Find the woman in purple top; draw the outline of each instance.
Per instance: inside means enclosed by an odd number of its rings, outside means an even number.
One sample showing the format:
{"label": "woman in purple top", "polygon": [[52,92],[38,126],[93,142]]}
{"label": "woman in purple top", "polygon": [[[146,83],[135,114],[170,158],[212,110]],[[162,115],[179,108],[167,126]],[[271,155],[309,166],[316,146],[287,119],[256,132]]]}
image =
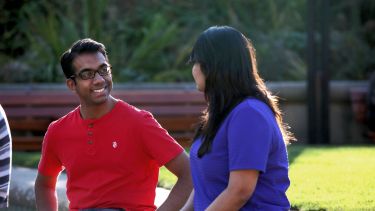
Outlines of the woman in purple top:
{"label": "woman in purple top", "polygon": [[257,70],[255,52],[250,40],[237,30],[227,26],[216,26],[209,28],[199,36],[191,52],[190,61],[193,65],[192,72],[198,90],[204,92],[208,106],[203,115],[190,151],[190,158],[194,189],[183,210],[226,210],[288,210],[291,206],[285,193],[290,183],[288,176],[288,161],[286,145],[292,137],[283,122],[276,98],[267,89]]}

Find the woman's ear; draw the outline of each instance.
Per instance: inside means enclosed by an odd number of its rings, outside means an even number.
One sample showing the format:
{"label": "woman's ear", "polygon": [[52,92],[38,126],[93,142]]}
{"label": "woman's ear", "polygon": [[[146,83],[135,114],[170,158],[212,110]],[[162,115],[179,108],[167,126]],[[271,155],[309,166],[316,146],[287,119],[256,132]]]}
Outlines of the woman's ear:
{"label": "woman's ear", "polygon": [[66,79],[66,84],[69,89],[73,92],[75,92],[76,88],[76,84],[75,80],[70,78],[71,79]]}

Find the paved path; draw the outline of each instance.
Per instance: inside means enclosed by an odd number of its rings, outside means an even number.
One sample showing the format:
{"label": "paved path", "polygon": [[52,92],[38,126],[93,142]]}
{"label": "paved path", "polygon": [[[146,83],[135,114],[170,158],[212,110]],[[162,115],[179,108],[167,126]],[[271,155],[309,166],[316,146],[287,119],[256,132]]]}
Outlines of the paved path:
{"label": "paved path", "polygon": [[[20,167],[12,167],[11,177],[10,200],[10,205],[15,204],[25,206],[32,206],[34,203],[34,182],[37,174],[37,170],[28,168]],[[66,195],[66,176],[63,172],[59,177],[57,185],[57,191],[60,207],[67,207],[68,201]],[[161,188],[156,188],[156,194],[155,205],[159,207],[169,194],[169,190]]]}

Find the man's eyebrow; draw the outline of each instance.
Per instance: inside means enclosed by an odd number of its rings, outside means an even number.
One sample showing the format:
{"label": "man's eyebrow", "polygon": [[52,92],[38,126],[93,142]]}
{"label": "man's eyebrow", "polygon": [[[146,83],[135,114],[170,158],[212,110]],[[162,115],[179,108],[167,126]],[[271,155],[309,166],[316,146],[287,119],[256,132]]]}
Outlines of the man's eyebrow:
{"label": "man's eyebrow", "polygon": [[99,69],[103,67],[109,67],[110,65],[106,63],[101,64],[97,69],[86,68],[79,71],[79,72],[88,71],[94,71]]}

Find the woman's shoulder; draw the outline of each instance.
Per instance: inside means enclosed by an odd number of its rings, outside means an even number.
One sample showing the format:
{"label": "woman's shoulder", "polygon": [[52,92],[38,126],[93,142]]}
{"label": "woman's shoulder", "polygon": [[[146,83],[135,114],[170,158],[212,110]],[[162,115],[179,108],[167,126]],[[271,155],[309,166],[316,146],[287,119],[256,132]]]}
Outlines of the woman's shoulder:
{"label": "woman's shoulder", "polygon": [[250,97],[251,98],[247,98],[237,105],[232,111],[229,116],[231,116],[230,118],[242,116],[250,117],[255,118],[261,120],[269,119],[270,118],[274,118],[274,115],[272,111],[268,105],[264,102],[258,99]]}
{"label": "woman's shoulder", "polygon": [[238,105],[236,107],[234,110],[240,111],[247,110],[251,110],[261,112],[270,111],[270,109],[268,105],[264,102],[258,99],[253,97],[249,97],[244,100]]}

